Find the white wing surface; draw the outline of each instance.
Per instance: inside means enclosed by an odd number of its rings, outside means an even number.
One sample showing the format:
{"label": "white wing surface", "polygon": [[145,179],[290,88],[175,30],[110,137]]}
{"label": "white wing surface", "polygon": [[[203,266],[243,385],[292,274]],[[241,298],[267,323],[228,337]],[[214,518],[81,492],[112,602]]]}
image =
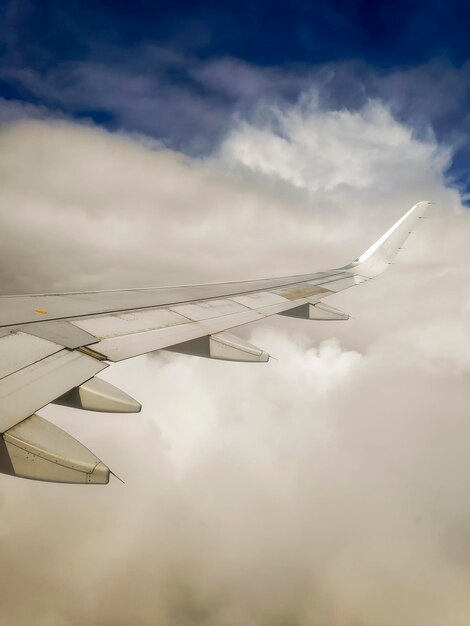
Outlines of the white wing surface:
{"label": "white wing surface", "polygon": [[0,297],[0,472],[31,479],[66,483],[107,484],[110,470],[84,446],[59,428],[35,414],[50,402],[88,410],[118,412],[136,412],[141,409],[139,403],[95,375],[111,363],[162,349],[216,359],[249,362],[265,362],[270,358],[267,353],[226,331],[277,314],[313,320],[345,320],[347,315],[322,302],[327,296],[374,278],[386,269],[427,208],[429,202],[420,202],[413,207],[358,259],[343,267],[313,274],[249,281],[163,288]]}

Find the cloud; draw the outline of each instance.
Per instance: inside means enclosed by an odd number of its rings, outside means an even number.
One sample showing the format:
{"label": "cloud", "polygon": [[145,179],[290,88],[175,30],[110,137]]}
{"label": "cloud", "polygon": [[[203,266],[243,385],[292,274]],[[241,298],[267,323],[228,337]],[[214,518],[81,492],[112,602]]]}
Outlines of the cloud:
{"label": "cloud", "polygon": [[462,626],[468,622],[468,435],[468,246],[469,218],[456,190],[446,184],[445,172],[452,154],[431,135],[416,134],[375,101],[354,112],[330,112],[307,93],[298,106],[260,106],[257,117],[236,121],[215,152],[203,159],[194,159],[144,139],[64,122],[36,121],[5,126],[0,133],[1,204],[0,263],[4,292],[118,287],[250,277],[320,269],[352,260],[411,204],[425,198],[439,202],[388,273],[373,283],[335,296],[330,302],[354,315],[350,322],[312,323],[279,318],[239,331],[278,358],[265,366],[213,362],[164,352],[113,366],[104,375],[145,404],[139,416],[81,414],[61,407],[47,407],[42,413],[85,443],[127,481],[96,490],[2,478],[2,616],[12,626],[27,624],[177,624],[338,626],[416,624]]}
{"label": "cloud", "polygon": [[[294,185],[315,190],[322,189],[329,192],[341,186],[354,190],[368,189],[371,185],[385,189],[399,177],[403,185],[408,186],[408,180],[421,175],[431,180],[440,178],[450,164],[450,152],[437,146],[434,141],[412,141],[412,130],[395,121],[388,110],[378,102],[369,102],[360,112],[340,111],[324,111],[314,106],[309,98],[303,107],[283,111],[278,108],[266,109],[262,125],[244,124],[222,144],[222,155],[253,170],[273,175]],[[389,176],[393,168],[394,177]],[[419,179],[419,184],[426,182]]]}
{"label": "cloud", "polygon": [[234,117],[257,122],[257,115],[273,102],[280,108],[304,101],[305,93],[314,94],[319,108],[326,112],[357,111],[359,116],[370,100],[384,102],[399,123],[410,126],[425,139],[431,131],[440,144],[449,146],[456,153],[451,164],[453,178],[466,192],[469,185],[468,159],[470,63],[455,65],[446,58],[436,57],[418,65],[377,70],[374,66],[358,61],[342,61],[319,64],[254,65],[230,56],[219,56],[203,59],[168,46],[144,43],[125,50],[107,42],[96,48],[90,54],[58,61],[45,67],[21,63],[15,57],[0,62],[0,76],[10,97],[9,108],[17,110],[16,117],[30,117],[30,110],[20,100],[51,109],[55,115],[91,120],[109,129],[151,135],[171,147],[192,155],[209,155],[232,128]]}
{"label": "cloud", "polygon": [[3,125],[27,119],[33,120],[56,119],[61,117],[65,117],[58,112],[54,112],[42,105],[36,105],[25,102],[14,100],[9,100],[4,98],[0,98],[0,124]]}

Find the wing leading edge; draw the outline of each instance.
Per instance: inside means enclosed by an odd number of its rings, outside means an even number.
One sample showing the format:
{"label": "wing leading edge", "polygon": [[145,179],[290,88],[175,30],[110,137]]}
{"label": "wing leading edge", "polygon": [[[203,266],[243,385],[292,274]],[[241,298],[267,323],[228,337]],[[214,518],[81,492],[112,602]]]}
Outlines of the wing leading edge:
{"label": "wing leading edge", "polygon": [[360,257],[346,266],[318,273],[271,279],[167,288],[21,296],[4,296],[0,298],[0,431],[1,435],[0,472],[38,480],[102,485],[109,481],[109,469],[83,445],[36,414],[39,409],[52,402],[89,410],[138,411],[141,405],[124,393],[94,376],[110,363],[161,349],[211,358],[249,362],[265,362],[270,358],[265,352],[228,333],[233,328],[277,314],[313,320],[344,320],[349,316],[321,302],[328,296],[376,277],[387,268],[428,207],[429,202],[419,202],[406,213]]}

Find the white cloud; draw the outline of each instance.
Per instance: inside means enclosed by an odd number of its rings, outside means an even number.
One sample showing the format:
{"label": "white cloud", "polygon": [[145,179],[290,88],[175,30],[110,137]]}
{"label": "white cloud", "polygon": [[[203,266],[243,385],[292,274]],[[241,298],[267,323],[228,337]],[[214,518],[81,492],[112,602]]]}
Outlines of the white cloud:
{"label": "white cloud", "polygon": [[356,113],[330,113],[307,103],[260,118],[258,125],[239,122],[211,158],[197,161],[163,149],[152,150],[130,138],[65,123],[29,123],[4,128],[0,135],[0,161],[2,221],[0,261],[5,289],[31,291],[46,285],[55,290],[230,278],[319,269],[352,259],[413,203],[426,197],[440,203],[394,267],[377,281],[334,297],[334,304],[354,314],[350,322],[312,323],[281,318],[239,331],[279,359],[265,366],[219,363],[170,354],[145,357],[109,368],[105,375],[144,403],[141,416],[99,416],[50,406],[43,413],[95,450],[127,482],[93,490],[2,479],[2,615],[9,624],[145,623],[236,626],[288,623],[308,626],[364,624],[394,626],[398,623],[464,626],[468,615],[467,567],[470,550],[467,528],[468,422],[468,214],[461,209],[458,194],[444,183],[449,153],[432,139],[417,139],[376,102]]}
{"label": "white cloud", "polygon": [[222,155],[230,162],[242,164],[251,170],[273,176],[296,186],[316,191],[321,189],[330,192],[341,185],[353,191],[373,188],[387,190],[399,177],[403,186],[422,185],[436,180],[442,183],[442,174],[450,163],[451,152],[438,146],[431,135],[427,141],[413,139],[412,130],[397,122],[381,103],[372,100],[359,112],[321,110],[316,103],[316,98],[305,98],[299,107],[282,109],[276,107],[264,108],[261,126],[242,122],[238,129],[231,133],[222,146]]}

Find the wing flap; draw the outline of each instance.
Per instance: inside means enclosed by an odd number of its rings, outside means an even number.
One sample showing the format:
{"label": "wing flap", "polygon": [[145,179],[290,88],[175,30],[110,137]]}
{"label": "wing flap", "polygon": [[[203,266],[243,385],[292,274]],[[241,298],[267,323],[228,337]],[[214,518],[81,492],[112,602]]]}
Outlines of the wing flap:
{"label": "wing flap", "polygon": [[71,351],[63,349],[0,380],[0,432],[4,432],[66,392],[89,379],[108,366],[103,361],[99,361],[78,351]]}
{"label": "wing flap", "polygon": [[35,323],[26,325],[20,328],[23,332],[36,337],[42,338],[55,343],[63,347],[74,349],[84,346],[91,345],[97,342],[97,338],[71,323],[67,321],[59,320],[56,321],[53,320],[40,323]]}
{"label": "wing flap", "polygon": [[49,356],[61,350],[63,347],[52,342],[20,332],[12,332],[0,338],[0,379],[1,379],[33,363]]}
{"label": "wing flap", "polygon": [[162,328],[158,328],[104,339],[92,348],[112,361],[118,361],[161,349],[177,344],[215,333],[260,319],[264,317],[260,312],[247,310],[243,312],[217,317],[212,319]]}
{"label": "wing flap", "polygon": [[[120,317],[120,334],[110,330],[115,323],[115,316],[110,316],[82,321],[86,328],[98,336],[101,332],[106,336],[98,343],[93,345],[93,349],[111,361],[116,362],[172,346],[231,329],[295,307],[306,302],[306,299],[290,300],[277,296],[273,299],[265,298],[265,292],[256,295],[259,303],[276,302],[267,306],[261,306],[257,309],[244,307],[241,312],[212,316],[212,307],[208,307],[201,304],[193,304],[191,310],[186,310],[186,314],[199,317],[199,321],[192,321],[186,318],[184,323],[179,323],[175,325],[162,326],[158,317],[154,318],[154,328],[147,318],[144,323],[136,326],[136,320],[129,318],[129,324]],[[161,313],[164,318],[166,314],[176,313],[172,310],[158,309],[159,310],[138,313]],[[218,301],[211,301],[216,311]],[[224,310],[229,310],[225,302],[222,306]],[[94,322],[99,324],[99,328]]]}
{"label": "wing flap", "polygon": [[101,339],[110,339],[124,335],[130,335],[148,331],[178,326],[190,323],[190,319],[172,310],[159,308],[159,309],[141,310],[117,314],[89,318],[73,321],[72,324]]}

